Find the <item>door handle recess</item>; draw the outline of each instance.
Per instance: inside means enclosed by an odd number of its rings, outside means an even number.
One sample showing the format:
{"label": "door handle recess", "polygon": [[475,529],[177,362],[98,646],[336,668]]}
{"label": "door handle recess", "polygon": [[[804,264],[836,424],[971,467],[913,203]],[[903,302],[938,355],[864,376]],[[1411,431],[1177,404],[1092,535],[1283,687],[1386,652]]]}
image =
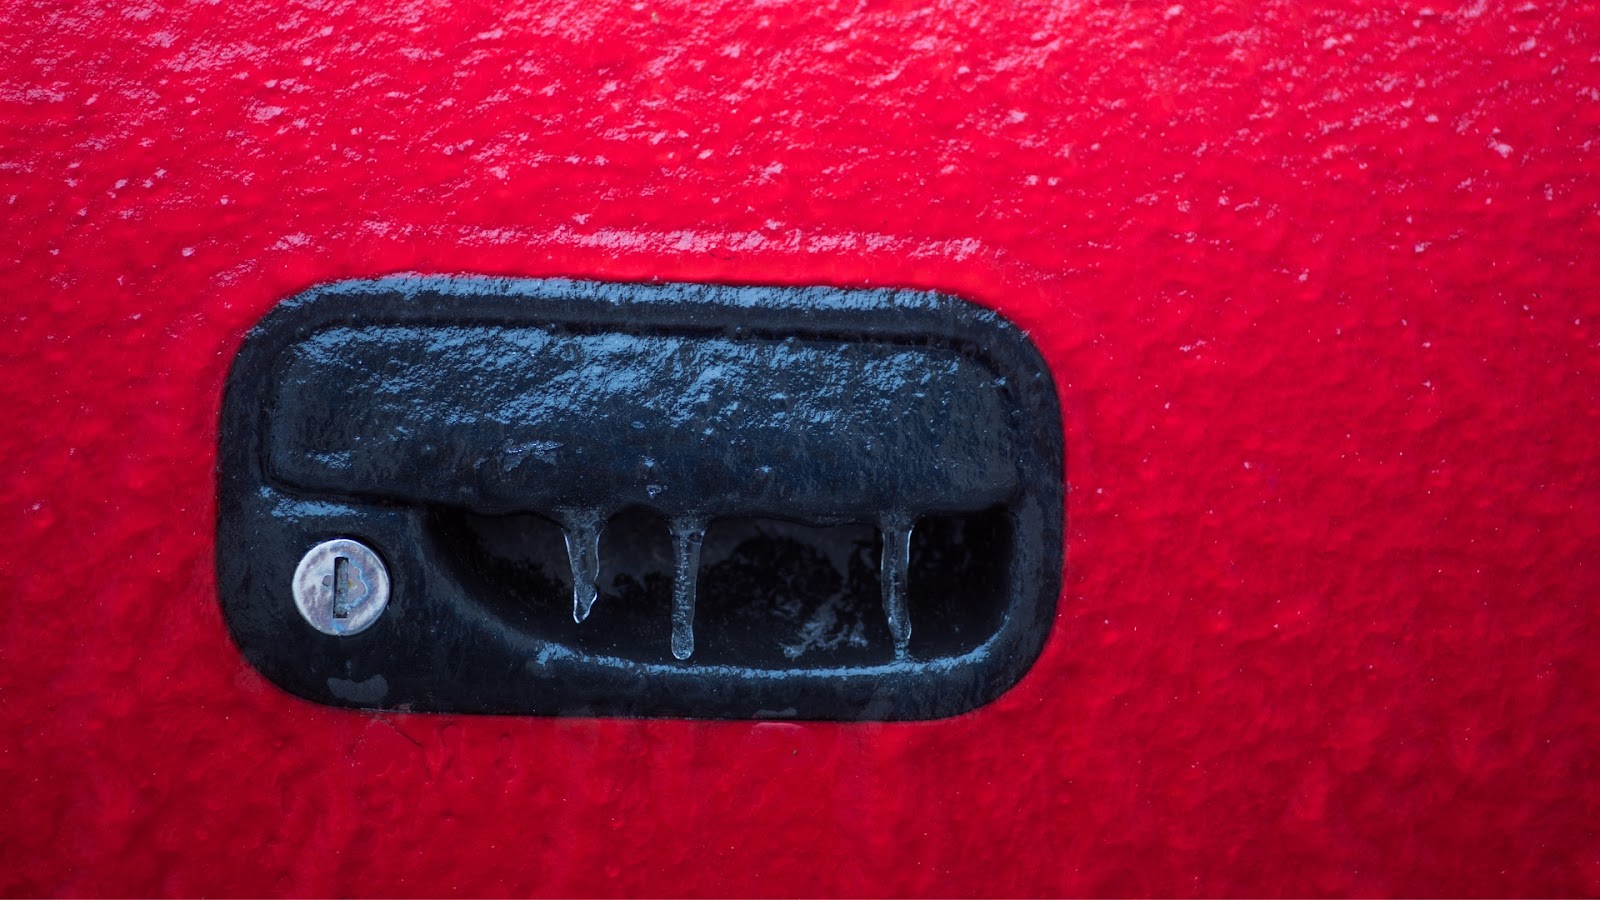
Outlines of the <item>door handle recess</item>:
{"label": "door handle recess", "polygon": [[[1015,682],[1037,656],[1053,616],[1062,563],[1062,437],[1054,383],[1032,343],[999,316],[956,298],[926,292],[615,284],[501,279],[405,277],[322,286],[283,303],[247,336],[229,377],[220,432],[218,570],[223,606],[232,634],[248,659],[274,682],[301,696],[333,705],[497,713],[904,719],[951,715],[987,702]],[[296,611],[296,570],[309,550],[335,539],[351,539],[381,557],[388,604],[356,634],[314,627]]]}

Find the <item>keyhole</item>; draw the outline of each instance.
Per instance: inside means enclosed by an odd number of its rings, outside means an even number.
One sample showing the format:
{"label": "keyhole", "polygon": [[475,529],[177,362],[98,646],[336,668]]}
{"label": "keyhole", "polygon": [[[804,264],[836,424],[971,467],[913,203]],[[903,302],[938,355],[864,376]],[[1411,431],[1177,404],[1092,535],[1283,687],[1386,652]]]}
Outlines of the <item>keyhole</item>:
{"label": "keyhole", "polygon": [[349,579],[348,575],[349,559],[343,556],[337,556],[334,560],[332,616],[337,619],[345,619],[349,617],[350,610],[349,597]]}

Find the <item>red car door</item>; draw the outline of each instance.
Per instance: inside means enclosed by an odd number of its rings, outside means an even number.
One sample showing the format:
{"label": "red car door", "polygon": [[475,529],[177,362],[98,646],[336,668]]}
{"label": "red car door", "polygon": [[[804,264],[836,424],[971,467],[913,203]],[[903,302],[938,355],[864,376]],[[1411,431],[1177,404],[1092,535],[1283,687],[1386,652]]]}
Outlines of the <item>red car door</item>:
{"label": "red car door", "polygon": [[[851,894],[1594,894],[1600,891],[1600,604],[1600,6],[1578,2],[1302,3],[566,3],[9,2],[0,68],[0,355],[0,461],[0,700],[0,888],[8,894]],[[406,272],[780,286],[901,287],[946,291],[998,312],[1027,333],[1055,377],[1066,445],[1065,572],[1038,662],[994,702],[942,720],[861,722],[464,715],[332,708],[290,696],[248,664],[226,629],[215,572],[219,422],[228,370],[248,331],[282,300],[320,284]]]}

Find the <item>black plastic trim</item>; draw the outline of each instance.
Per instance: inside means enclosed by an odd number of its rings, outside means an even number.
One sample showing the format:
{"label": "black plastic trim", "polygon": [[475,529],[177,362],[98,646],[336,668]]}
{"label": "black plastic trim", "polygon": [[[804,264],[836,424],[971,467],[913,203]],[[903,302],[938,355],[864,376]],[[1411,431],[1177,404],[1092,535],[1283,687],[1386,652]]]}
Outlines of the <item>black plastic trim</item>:
{"label": "black plastic trim", "polygon": [[[1057,394],[1047,366],[1028,338],[997,314],[955,297],[919,291],[615,283],[435,276],[399,276],[320,286],[281,303],[247,337],[228,376],[219,437],[217,567],[222,606],[232,635],[248,660],[272,681],[300,697],[337,706],[469,713],[885,720],[938,718],[967,711],[992,700],[1018,681],[1039,655],[1052,623],[1061,583],[1064,526],[1063,439]],[[332,479],[287,478],[270,462],[275,413],[286,369],[298,348],[332,328],[540,328],[558,333],[697,336],[747,342],[794,340],[931,349],[959,354],[993,373],[1015,433],[993,445],[1015,455],[1015,485],[1001,501],[1010,530],[999,624],[979,645],[955,655],[903,655],[864,665],[770,668],[583,653],[517,626],[466,587],[439,541],[437,498],[422,489],[340,491]],[[386,559],[393,585],[389,608],[370,630],[341,638],[317,633],[298,616],[288,587],[296,563],[312,544],[338,535],[362,540]],[[371,440],[371,433],[354,429],[342,439]],[[863,521],[861,509],[840,520]]]}

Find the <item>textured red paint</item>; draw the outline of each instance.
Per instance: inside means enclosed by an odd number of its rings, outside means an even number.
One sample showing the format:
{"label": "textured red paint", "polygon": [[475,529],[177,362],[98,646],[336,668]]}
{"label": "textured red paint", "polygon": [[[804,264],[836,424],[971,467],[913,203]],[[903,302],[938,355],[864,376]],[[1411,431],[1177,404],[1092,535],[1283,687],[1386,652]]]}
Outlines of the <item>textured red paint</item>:
{"label": "textured red paint", "polygon": [[[0,82],[1,547],[0,887],[7,893],[883,893],[1440,894],[1600,893],[1600,404],[1596,397],[1600,326],[1600,7],[1588,2],[1471,0],[1377,8],[1360,0],[1034,4],[663,4],[534,0],[508,15],[479,6],[239,3],[6,3]],[[212,466],[221,384],[240,337],[276,300],[323,280],[406,271],[943,287],[995,306],[1030,330],[1059,376],[1069,439],[1069,574],[1055,633],[1033,673],[996,704],[950,721],[887,725],[540,720],[361,714],[306,705],[265,684],[228,643],[214,594]]]}

